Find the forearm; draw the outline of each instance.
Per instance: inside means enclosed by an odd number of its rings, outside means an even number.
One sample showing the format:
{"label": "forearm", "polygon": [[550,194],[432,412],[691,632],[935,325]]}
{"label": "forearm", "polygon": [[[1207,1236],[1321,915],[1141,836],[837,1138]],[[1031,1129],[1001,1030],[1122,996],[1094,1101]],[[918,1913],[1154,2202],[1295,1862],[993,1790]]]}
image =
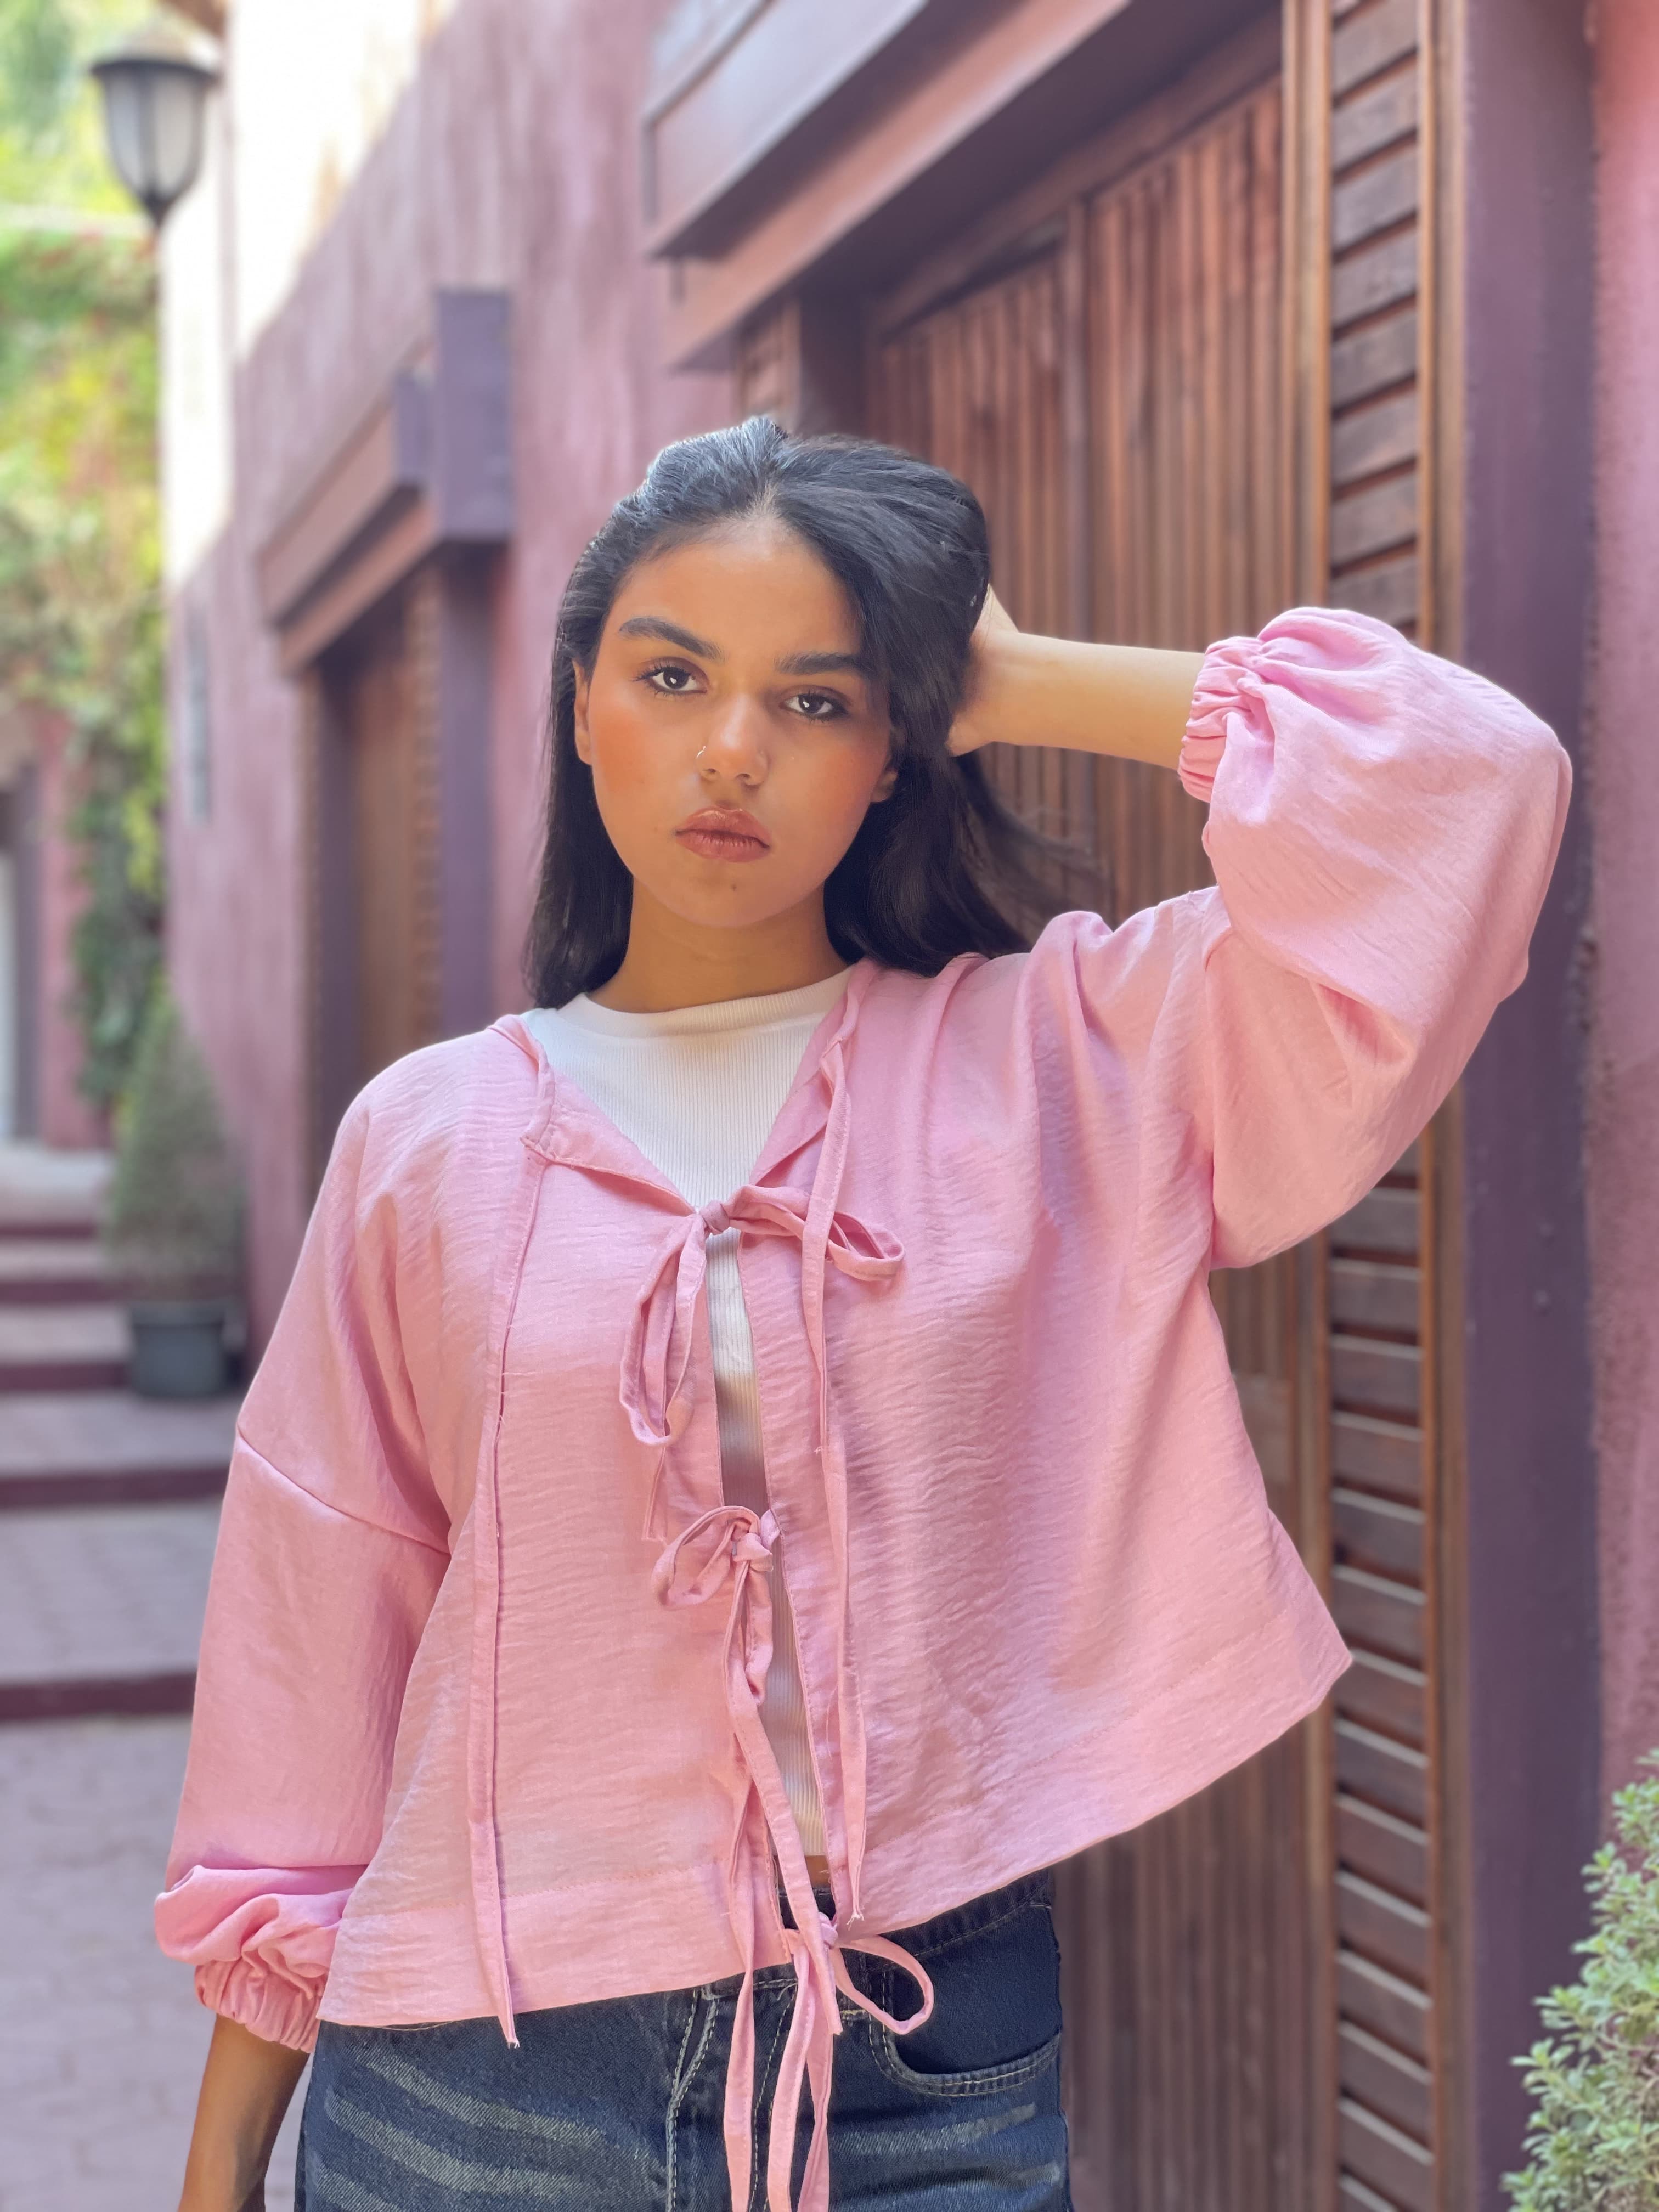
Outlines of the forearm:
{"label": "forearm", "polygon": [[986,635],[974,690],[960,721],[972,745],[991,743],[1050,746],[1127,758],[1175,769],[1203,657],[1198,653],[1073,641],[1010,629]]}
{"label": "forearm", "polygon": [[241,2212],[263,2204],[263,2182],[272,2147],[306,2061],[304,2053],[258,2037],[223,2016],[216,2019],[203,2078],[179,2212]]}

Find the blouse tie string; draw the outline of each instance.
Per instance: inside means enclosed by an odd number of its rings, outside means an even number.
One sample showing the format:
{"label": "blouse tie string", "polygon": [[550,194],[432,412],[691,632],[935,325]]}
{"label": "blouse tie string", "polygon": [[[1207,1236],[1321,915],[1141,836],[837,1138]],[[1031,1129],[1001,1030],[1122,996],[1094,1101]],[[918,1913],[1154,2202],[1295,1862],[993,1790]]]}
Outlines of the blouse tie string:
{"label": "blouse tie string", "polygon": [[[798,2212],[829,2212],[828,2122],[835,2038],[842,2027],[836,1991],[896,2033],[907,2033],[930,2017],[934,2002],[932,1981],[919,1961],[884,1936],[845,1935],[817,1908],[797,1826],[760,1712],[772,1650],[771,1567],[778,1529],[773,1512],[722,1504],[691,1522],[659,1555],[651,1577],[654,1594],[666,1606],[708,1602],[729,1583],[732,1595],[722,1650],[728,1712],[748,1777],[735,1821],[727,1869],[727,1905],[744,1968],[732,2032],[724,2105],[724,2132],[732,2207],[747,2206],[751,2181],[755,2035],[753,1992],[758,1917],[763,1898],[771,1913],[767,1845],[769,1832],[796,1926],[781,1929],[796,1975],[795,1999],[773,2100],[767,2165],[767,2212],[791,2212],[790,2178],[803,2079],[811,2083],[813,2124]],[[892,1960],[915,1979],[923,1993],[921,2007],[905,2020],[896,2020],[853,1984],[843,1954],[854,1948]]]}
{"label": "blouse tie string", "polygon": [[[804,1322],[818,1387],[817,1448],[825,1495],[836,1592],[836,1728],[848,1870],[849,1917],[855,1922],[862,1916],[860,1882],[866,1830],[866,1741],[861,1703],[849,1636],[848,1489],[845,1457],[831,1403],[824,1323],[826,1264],[845,1265],[836,1254],[840,1226],[848,1218],[836,1211],[848,1158],[850,1119],[844,1048],[853,1010],[849,1006],[823,1056],[819,1073],[829,1086],[830,1102],[803,1227],[801,1294]],[[891,1274],[903,1254],[896,1237],[884,1237],[892,1260],[880,1272]]]}
{"label": "blouse tie string", "polygon": [[[803,1248],[803,1304],[819,1384],[820,1423],[825,1417],[827,1390],[823,1363],[823,1273],[828,1265],[860,1281],[885,1279],[896,1273],[903,1249],[895,1237],[832,1209],[826,1222],[819,1199],[822,1168],[812,1188],[743,1187],[725,1203],[715,1201],[675,1220],[638,1294],[622,1358],[620,1400],[635,1437],[657,1453],[644,1529],[647,1538],[665,1535],[660,1494],[665,1468],[690,1419],[693,1401],[690,1370],[695,1310],[705,1280],[708,1239],[735,1225],[746,1236],[795,1238]],[[836,1549],[837,1571],[844,1574],[844,1540]],[[815,1263],[818,1279],[815,1295],[806,1287]]]}

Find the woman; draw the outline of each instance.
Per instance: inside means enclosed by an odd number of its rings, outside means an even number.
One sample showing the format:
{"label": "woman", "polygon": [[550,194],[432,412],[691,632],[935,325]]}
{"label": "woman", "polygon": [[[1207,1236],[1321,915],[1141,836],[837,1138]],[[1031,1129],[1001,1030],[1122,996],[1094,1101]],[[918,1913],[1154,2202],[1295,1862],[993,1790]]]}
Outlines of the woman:
{"label": "woman", "polygon": [[[668,448],[578,562],[560,615],[546,860],[530,960],[533,1011],[399,1061],[343,1119],[291,1289],[240,1419],[207,1619],[189,1770],[158,1929],[218,2014],[184,2192],[185,2212],[258,2204],[271,2137],[313,2040],[299,2180],[305,2208],[827,2206],[1021,2209],[1067,2204],[1050,1866],[1200,1790],[1318,1705],[1347,1655],[1263,1495],[1206,1280],[1294,1243],[1354,1202],[1422,1128],[1516,983],[1561,835],[1569,766],[1553,735],[1513,699],[1363,617],[1304,609],[1197,657],[1024,636],[990,597],[983,515],[954,477],[873,444],[789,438],[764,419]],[[1008,912],[1031,888],[1024,845],[970,756],[988,740],[1070,746],[1164,764],[1212,804],[1205,838],[1218,883],[1109,928],[1092,913],[1060,914],[1026,951]]]}

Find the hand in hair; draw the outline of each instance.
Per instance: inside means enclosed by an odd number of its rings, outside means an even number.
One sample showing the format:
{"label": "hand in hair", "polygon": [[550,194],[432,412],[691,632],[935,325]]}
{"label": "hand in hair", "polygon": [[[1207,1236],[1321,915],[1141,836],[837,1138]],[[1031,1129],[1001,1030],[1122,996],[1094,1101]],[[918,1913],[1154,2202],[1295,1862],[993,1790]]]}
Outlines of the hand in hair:
{"label": "hand in hair", "polygon": [[1018,635],[1018,627],[988,584],[972,639],[963,699],[949,733],[948,748],[952,754],[969,753],[991,740],[998,732],[975,715],[995,682],[994,662],[998,644],[1006,634]]}

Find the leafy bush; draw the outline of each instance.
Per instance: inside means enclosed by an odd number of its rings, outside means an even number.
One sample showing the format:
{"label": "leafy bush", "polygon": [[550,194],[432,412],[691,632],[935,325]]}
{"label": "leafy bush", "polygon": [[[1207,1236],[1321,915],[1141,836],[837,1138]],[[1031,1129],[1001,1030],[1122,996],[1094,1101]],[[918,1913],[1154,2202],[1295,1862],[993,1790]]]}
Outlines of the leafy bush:
{"label": "leafy bush", "polygon": [[[1519,2212],[1659,2212],[1659,1776],[1635,1782],[1614,1796],[1615,1833],[1585,1870],[1593,1916],[1593,1934],[1577,1948],[1588,1961],[1577,1984],[1553,1990],[1539,2005],[1548,2036],[1520,2061],[1535,2107],[1525,2143],[1530,2163],[1505,2185]],[[1644,1764],[1659,1769],[1659,1753]]]}
{"label": "leafy bush", "polygon": [[82,1034],[82,1091],[101,1113],[122,1094],[159,966],[163,883],[161,825],[166,755],[161,704],[162,626],[155,452],[157,367],[155,252],[114,177],[104,149],[99,96],[82,66],[146,13],[145,0],[0,0],[0,200],[10,211],[0,231],[0,716],[28,726],[44,714],[67,733],[68,815],[58,826],[71,846],[84,901],[74,928],[72,1013]]}
{"label": "leafy bush", "polygon": [[143,1027],[119,1128],[116,1160],[104,1221],[105,1245],[118,1272],[144,1297],[188,1297],[233,1294],[240,1284],[243,1205],[240,1185],[209,1072],[168,992],[158,989]]}
{"label": "leafy bush", "polygon": [[74,1012],[84,1042],[80,1088],[96,1107],[106,1110],[124,1089],[159,964],[163,895],[161,820],[166,771],[161,694],[162,626],[154,483],[155,360],[153,264],[125,241],[0,234],[0,711],[46,710],[68,726],[70,799],[64,830],[74,849],[84,899],[73,933]]}

